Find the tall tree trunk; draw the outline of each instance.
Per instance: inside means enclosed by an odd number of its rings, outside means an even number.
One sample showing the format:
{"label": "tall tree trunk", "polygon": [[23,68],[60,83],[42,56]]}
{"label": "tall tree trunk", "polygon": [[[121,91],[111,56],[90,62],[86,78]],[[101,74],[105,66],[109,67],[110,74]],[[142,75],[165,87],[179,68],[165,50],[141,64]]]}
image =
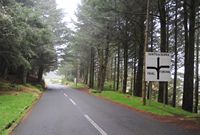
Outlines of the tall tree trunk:
{"label": "tall tree trunk", "polygon": [[26,84],[27,82],[27,76],[28,72],[26,68],[23,66],[21,67],[22,73],[21,80],[23,84]]}
{"label": "tall tree trunk", "polygon": [[113,79],[113,67],[114,63],[113,65],[114,61],[112,57],[111,59],[110,72],[109,70],[110,74],[110,77],[108,77],[108,81],[112,81]]}
{"label": "tall tree trunk", "polygon": [[132,58],[131,71],[131,94],[134,95],[133,91],[134,89],[134,58]]}
{"label": "tall tree trunk", "polygon": [[[188,68],[186,68],[188,63],[188,47],[189,49],[188,40],[189,40],[188,37],[189,39],[188,34],[188,12],[187,14],[188,10],[187,5],[187,0],[184,0],[183,9],[184,7],[184,27],[185,33],[184,31],[185,43],[185,53],[184,66],[185,64],[184,73],[185,73],[184,75],[184,79],[183,94],[183,100],[185,100],[187,95],[185,94],[188,93],[186,89],[187,88],[186,79],[187,77],[188,79]],[[182,107],[183,109],[183,105],[182,103]],[[188,101],[184,101],[186,102]],[[185,104],[187,103],[183,103]]]}
{"label": "tall tree trunk", "polygon": [[127,41],[124,41],[124,67],[123,82],[123,87],[122,92],[125,93],[126,93],[127,84],[128,70],[128,45]]}
{"label": "tall tree trunk", "polygon": [[140,45],[139,50],[138,64],[137,69],[136,81],[136,85],[134,93],[135,96],[137,96],[141,97],[142,95],[142,79],[143,65],[143,45]]}
{"label": "tall tree trunk", "polygon": [[91,47],[91,56],[90,67],[90,71],[89,82],[89,86],[90,88],[94,88],[94,63],[95,51],[93,47]]}
{"label": "tall tree trunk", "polygon": [[114,61],[114,71],[113,84],[113,88],[116,92],[116,76],[117,62],[117,58],[115,54]]}
{"label": "tall tree trunk", "polygon": [[[153,47],[154,39],[153,35],[154,37],[154,28],[155,30],[154,25],[154,16],[152,16],[151,19],[151,29],[150,42],[151,40],[150,45],[151,45],[149,49],[150,52],[153,52]],[[153,15],[153,12],[152,13]]]}
{"label": "tall tree trunk", "polygon": [[3,79],[7,79],[8,73],[8,68],[6,64],[5,65],[3,72]]}
{"label": "tall tree trunk", "polygon": [[42,80],[44,69],[43,65],[42,64],[39,68],[38,73],[38,77],[37,81],[40,82],[42,82]]}
{"label": "tall tree trunk", "polygon": [[[170,25],[169,23],[170,23],[169,9],[170,11],[169,6],[170,5],[167,5],[167,9],[165,10],[167,10],[165,14],[166,14],[167,23],[166,24],[166,48],[165,52],[169,52],[169,37],[170,39],[169,35],[170,37],[169,31],[170,27],[169,29]],[[165,104],[168,104],[168,82],[164,82],[166,83],[165,86],[165,90],[164,88],[165,92],[165,98],[164,96],[165,100]]]}
{"label": "tall tree trunk", "polygon": [[[143,70],[144,62],[144,39],[145,39],[144,35],[145,29],[144,30],[145,26],[143,25],[141,26],[140,27],[140,36],[139,51],[138,61],[137,72],[136,83],[136,87],[134,93],[135,97],[136,96],[142,97],[142,90],[143,80],[143,76],[144,68]],[[141,23],[144,23],[145,19],[145,17],[141,17],[140,20]]]}
{"label": "tall tree trunk", "polygon": [[76,65],[76,74],[75,72],[76,76],[75,74],[75,79],[76,87],[79,82],[80,72],[79,64],[80,62],[78,56],[80,54],[76,54],[76,59],[75,57],[76,61],[75,63]]}
{"label": "tall tree trunk", "polygon": [[23,84],[25,84],[27,83],[27,70],[25,69],[23,73],[23,82],[22,80]]}
{"label": "tall tree trunk", "polygon": [[100,88],[102,84],[102,80],[103,68],[103,50],[104,49],[100,48],[98,50],[98,58],[99,56],[98,60],[99,58],[99,63],[98,76],[97,87],[100,92],[101,90]]}
{"label": "tall tree trunk", "polygon": [[132,94],[133,96],[136,90],[136,77],[137,73],[136,75],[137,71],[136,73],[137,69],[136,65],[137,63],[137,55],[136,51],[137,53],[136,49],[136,45],[135,47],[135,51],[134,54],[135,52],[134,57],[134,82],[133,85],[134,83],[133,89],[133,93]]}
{"label": "tall tree trunk", "polygon": [[[148,48],[149,53],[150,52],[153,52],[153,47],[154,39],[153,34],[154,36],[154,21],[153,23],[154,19],[154,16],[152,16],[151,19],[151,29],[150,42],[150,48]],[[149,101],[151,100],[152,88],[152,82],[149,82],[148,85],[147,98],[147,99],[151,99]],[[152,13],[153,15],[153,12]]]}
{"label": "tall tree trunk", "polygon": [[102,84],[100,88],[101,92],[102,90],[103,92],[104,86],[106,75],[106,71],[108,62],[109,54],[109,41],[107,38],[107,45],[105,51],[105,60],[103,68],[102,80]]}
{"label": "tall tree trunk", "polygon": [[[182,108],[185,110],[192,112],[193,110],[193,98],[194,80],[193,82],[194,76],[194,50],[195,32],[195,24],[196,6],[196,1],[194,0],[190,0],[189,13],[189,38],[188,43],[190,44],[185,44],[185,68],[184,81],[183,98],[183,103]],[[187,5],[186,0],[184,0],[184,9],[187,15]],[[185,19],[187,19],[186,17]]]}
{"label": "tall tree trunk", "polygon": [[122,56],[120,63],[120,83],[122,88],[123,86],[122,87],[123,84],[123,73],[124,69],[123,68],[123,64],[124,58]]}
{"label": "tall tree trunk", "polygon": [[98,72],[94,72],[94,87],[98,88]]}
{"label": "tall tree trunk", "polygon": [[105,49],[100,49],[100,56],[101,54],[100,58],[101,56],[100,65],[100,71],[98,75],[99,75],[99,82],[98,89],[101,93],[102,90],[103,92],[104,86],[106,75],[107,67],[109,55],[109,35],[108,35],[106,40],[107,40],[106,46]]}
{"label": "tall tree trunk", "polygon": [[4,77],[3,78],[3,79],[7,79],[8,71],[8,67],[6,62],[2,59],[0,59],[0,65],[1,63],[0,70],[0,76]]}
{"label": "tall tree trunk", "polygon": [[[158,6],[160,14],[160,18],[161,30],[161,44],[160,46],[161,52],[165,52],[167,51],[166,38],[166,10],[165,8],[166,0],[158,0]],[[158,102],[165,103],[167,102],[163,100],[167,98],[163,96],[167,96],[163,94],[166,94],[168,88],[166,87],[168,86],[166,82],[160,82],[159,85],[158,100]]]}
{"label": "tall tree trunk", "polygon": [[87,84],[86,82],[87,86],[89,86],[90,80],[90,65],[89,63],[87,70],[86,68],[87,72]]}
{"label": "tall tree trunk", "polygon": [[120,77],[120,45],[118,45],[118,49],[117,53],[118,51],[117,60],[117,79],[116,90],[119,91],[119,85],[120,81],[119,83],[120,79],[119,81]]}
{"label": "tall tree trunk", "polygon": [[175,31],[174,29],[175,33],[174,41],[175,39],[174,50],[175,55],[174,53],[175,56],[173,57],[175,57],[174,66],[174,76],[173,87],[173,91],[172,106],[175,107],[176,107],[176,93],[177,79],[177,61],[178,63],[177,59],[178,55],[177,57],[178,54],[177,49],[177,33],[178,35],[177,31],[178,33],[177,28],[178,28],[177,23],[177,16],[178,12],[177,14],[178,6],[177,8],[178,3],[177,2],[179,1],[175,0],[176,4],[175,9],[175,21],[174,19],[175,23]]}
{"label": "tall tree trunk", "polygon": [[198,113],[198,109],[199,97],[199,38],[200,34],[198,29],[197,38],[197,39],[196,43],[197,41],[196,46],[196,69],[195,73],[196,77],[195,82],[195,103],[194,112],[197,113]]}
{"label": "tall tree trunk", "polygon": [[2,76],[3,72],[3,62],[1,57],[0,60],[0,66],[1,64],[0,69],[0,76]]}
{"label": "tall tree trunk", "polygon": [[87,62],[87,64],[84,69],[84,83],[87,84],[88,84],[88,72],[89,62]]}

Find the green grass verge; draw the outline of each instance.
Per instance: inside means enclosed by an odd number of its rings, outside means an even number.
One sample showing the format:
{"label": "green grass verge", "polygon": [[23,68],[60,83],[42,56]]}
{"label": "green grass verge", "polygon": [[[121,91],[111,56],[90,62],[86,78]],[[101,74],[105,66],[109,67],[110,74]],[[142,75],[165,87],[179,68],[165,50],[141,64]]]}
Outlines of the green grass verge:
{"label": "green grass verge", "polygon": [[81,83],[77,83],[77,84],[72,82],[68,82],[68,84],[71,88],[75,89],[79,89],[88,88],[86,84]]}
{"label": "green grass verge", "polygon": [[[143,105],[142,98],[128,95],[129,94],[124,94],[110,90],[110,87],[112,87],[108,84],[105,91],[104,91],[100,93],[97,90],[93,89],[90,90],[91,93],[97,96],[100,96],[113,101],[129,106],[137,109],[151,113],[156,115],[163,116],[180,116],[189,118],[194,119],[192,118],[198,119],[200,118],[200,114],[196,114],[185,111],[182,109],[177,107],[175,108],[169,105],[165,105],[152,100],[149,105],[149,101],[147,99],[147,105],[145,106]],[[87,87],[85,84],[79,83],[76,85],[75,83],[71,82],[67,82],[68,85],[72,88],[76,89],[87,88]]]}
{"label": "green grass verge", "polygon": [[62,84],[68,85],[70,87],[74,89],[81,89],[88,88],[88,86],[86,84],[82,83],[77,83],[77,84],[71,81],[70,81],[63,79],[62,82]]}
{"label": "green grass verge", "polygon": [[193,117],[199,117],[199,115],[195,114],[185,111],[180,108],[174,108],[168,105],[164,105],[160,103],[153,101],[152,100],[150,105],[143,106],[142,98],[137,97],[133,97],[129,95],[116,92],[112,91],[104,91],[101,93],[95,92],[95,90],[91,90],[93,91],[91,92],[97,96],[101,96],[107,99],[109,99],[113,101],[127,105],[131,107],[133,107],[137,109],[146,111],[147,112],[161,116],[176,116]]}
{"label": "green grass verge", "polygon": [[35,86],[28,84],[24,85],[12,84],[8,82],[6,82],[0,81],[0,124],[0,135],[8,135],[8,131],[11,126],[15,123],[19,121],[22,116],[26,111],[40,95],[42,89],[40,85]]}
{"label": "green grass verge", "polygon": [[30,93],[20,93],[16,95],[4,95],[0,96],[0,117],[1,115],[0,124],[0,134],[5,134],[7,133],[6,129],[7,131],[11,125],[20,118],[23,113],[33,102],[37,97],[34,95]]}
{"label": "green grass verge", "polygon": [[36,85],[28,84],[28,83],[24,85],[30,88],[34,89],[40,92],[44,90],[41,84],[34,84]]}

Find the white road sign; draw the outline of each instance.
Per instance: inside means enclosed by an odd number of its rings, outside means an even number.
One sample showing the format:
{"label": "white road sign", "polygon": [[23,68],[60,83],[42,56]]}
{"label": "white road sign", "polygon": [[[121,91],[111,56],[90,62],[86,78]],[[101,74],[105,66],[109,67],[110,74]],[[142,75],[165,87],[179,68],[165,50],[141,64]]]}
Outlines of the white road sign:
{"label": "white road sign", "polygon": [[170,53],[166,53],[150,52],[146,52],[146,56],[145,73],[145,80],[148,81],[154,81],[165,82],[170,81],[171,71],[170,72],[171,60],[171,55]]}

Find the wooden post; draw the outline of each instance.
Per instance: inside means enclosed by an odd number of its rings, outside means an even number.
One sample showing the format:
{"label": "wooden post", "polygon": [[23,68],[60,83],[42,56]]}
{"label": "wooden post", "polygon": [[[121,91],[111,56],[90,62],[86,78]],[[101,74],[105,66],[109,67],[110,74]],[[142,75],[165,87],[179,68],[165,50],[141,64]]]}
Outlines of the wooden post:
{"label": "wooden post", "polygon": [[144,64],[143,79],[143,105],[146,105],[146,87],[145,74],[145,70],[146,60],[146,56],[145,55],[148,44],[148,37],[149,23],[149,0],[147,0],[147,4],[146,17],[146,22],[145,37],[144,52]]}

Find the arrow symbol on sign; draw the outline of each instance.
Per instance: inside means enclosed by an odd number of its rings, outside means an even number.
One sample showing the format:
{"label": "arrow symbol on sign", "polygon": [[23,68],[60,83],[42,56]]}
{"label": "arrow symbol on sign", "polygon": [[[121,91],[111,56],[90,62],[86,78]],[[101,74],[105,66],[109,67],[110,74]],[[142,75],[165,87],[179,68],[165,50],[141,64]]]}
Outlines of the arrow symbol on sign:
{"label": "arrow symbol on sign", "polygon": [[159,81],[160,77],[160,69],[166,68],[170,68],[170,66],[165,65],[161,65],[160,67],[160,59],[161,58],[157,57],[157,67],[152,67],[150,66],[146,68],[149,69],[153,69],[157,71],[157,78]]}

